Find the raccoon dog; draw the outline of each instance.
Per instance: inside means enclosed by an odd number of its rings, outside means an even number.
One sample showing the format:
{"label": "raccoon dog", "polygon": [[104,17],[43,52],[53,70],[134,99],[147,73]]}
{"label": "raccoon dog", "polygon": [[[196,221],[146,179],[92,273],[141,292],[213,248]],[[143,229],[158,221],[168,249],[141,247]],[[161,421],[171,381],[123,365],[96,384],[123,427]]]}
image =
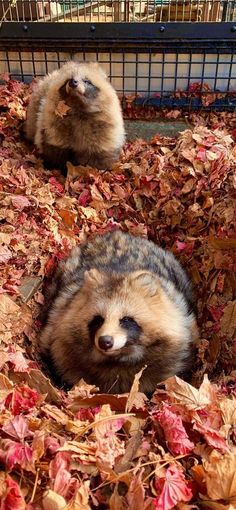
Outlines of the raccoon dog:
{"label": "raccoon dog", "polygon": [[70,161],[75,164],[87,165],[101,169],[107,169],[118,159],[125,139],[123,119],[119,100],[115,91],[109,82],[102,68],[96,63],[79,64],[71,61],[40,80],[31,97],[27,112],[25,131],[26,138],[35,144],[44,157],[45,163],[48,168],[59,168],[66,172],[66,162]]}
{"label": "raccoon dog", "polygon": [[91,241],[74,249],[68,259],[61,263],[52,286],[49,290],[48,305],[45,311],[45,321],[39,342],[41,352],[52,361],[52,365],[63,381],[72,386],[82,378],[88,383],[97,385],[102,392],[122,393],[130,390],[135,374],[146,364],[141,380],[141,391],[148,394],[154,391],[157,383],[175,374],[179,374],[188,369],[191,362],[191,348],[198,335],[189,280],[181,266],[172,254],[158,247],[152,242],[123,233],[118,230],[104,235],[96,237]]}

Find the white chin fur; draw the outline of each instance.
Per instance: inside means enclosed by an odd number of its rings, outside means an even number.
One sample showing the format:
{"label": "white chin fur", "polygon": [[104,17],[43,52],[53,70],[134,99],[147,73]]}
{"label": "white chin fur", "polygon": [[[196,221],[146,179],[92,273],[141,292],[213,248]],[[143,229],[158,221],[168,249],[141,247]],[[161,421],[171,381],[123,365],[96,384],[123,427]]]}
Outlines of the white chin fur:
{"label": "white chin fur", "polygon": [[107,351],[106,352],[101,349],[100,349],[98,341],[99,336],[98,338],[96,335],[95,340],[95,344],[98,350],[107,354],[108,354],[121,349],[125,346],[127,341],[127,337],[123,335],[116,335],[114,339],[114,343],[112,347]]}

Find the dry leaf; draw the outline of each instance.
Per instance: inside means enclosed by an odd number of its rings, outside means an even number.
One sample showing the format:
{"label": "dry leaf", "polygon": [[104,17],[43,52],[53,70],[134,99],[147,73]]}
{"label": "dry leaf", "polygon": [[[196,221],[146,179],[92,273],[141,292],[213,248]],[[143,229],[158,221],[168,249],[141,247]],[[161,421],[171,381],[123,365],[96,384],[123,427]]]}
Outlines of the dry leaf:
{"label": "dry leaf", "polygon": [[202,463],[205,471],[205,476],[207,491],[209,498],[215,500],[225,500],[229,502],[229,503],[233,503],[233,499],[236,505],[236,456],[232,453],[226,453],[223,455],[214,449],[208,458],[210,459]]}
{"label": "dry leaf", "polygon": [[199,389],[199,390],[195,388],[189,384],[181,380],[179,377],[175,376],[168,379],[165,383],[166,390],[169,392],[173,399],[180,402],[185,405],[188,409],[192,410],[196,409],[200,409],[205,406],[216,400],[216,393],[214,388],[208,379],[207,375],[205,375],[204,380]]}
{"label": "dry leaf", "polygon": [[66,502],[64,498],[55,492],[51,490],[47,490],[44,494],[42,502],[43,504],[43,510],[61,510],[66,509]]}
{"label": "dry leaf", "polygon": [[68,113],[71,109],[63,100],[58,102],[55,112],[56,115],[62,118],[68,114]]}
{"label": "dry leaf", "polygon": [[109,509],[112,510],[127,510],[127,508],[128,508],[124,497],[120,496],[118,492],[117,486],[116,486],[113,493],[112,494],[109,501]]}
{"label": "dry leaf", "polygon": [[89,504],[89,489],[90,481],[86,481],[80,485],[75,494],[75,495],[68,505],[67,505],[65,510],[91,510],[91,506]]}
{"label": "dry leaf", "polygon": [[225,306],[223,314],[220,325],[221,325],[221,331],[222,335],[227,335],[231,338],[235,338],[236,336],[236,301],[232,301],[234,302],[230,302]]}
{"label": "dry leaf", "polygon": [[141,408],[145,406],[145,403],[147,399],[145,395],[139,393],[139,383],[143,372],[146,368],[146,366],[145,366],[136,374],[128,397],[125,409],[125,412],[130,412],[134,406],[137,408]]}

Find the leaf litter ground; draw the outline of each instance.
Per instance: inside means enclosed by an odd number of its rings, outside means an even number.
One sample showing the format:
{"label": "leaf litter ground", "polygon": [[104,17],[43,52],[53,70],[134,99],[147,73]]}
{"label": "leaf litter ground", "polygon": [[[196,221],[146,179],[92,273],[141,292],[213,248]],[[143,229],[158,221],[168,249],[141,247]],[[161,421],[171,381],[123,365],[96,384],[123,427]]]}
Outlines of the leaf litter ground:
{"label": "leaf litter ground", "polygon": [[[122,157],[111,172],[99,173],[95,170],[69,165],[66,181],[57,171],[46,171],[35,149],[21,141],[20,130],[30,92],[30,87],[7,79],[1,87],[0,113],[1,163],[0,190],[0,257],[1,271],[0,294],[0,411],[0,510],[86,510],[90,509],[133,510],[205,509],[232,510],[236,507],[236,426],[235,373],[236,333],[235,220],[236,177],[236,117],[234,113],[189,114],[188,119],[194,128],[185,130],[176,139],[156,136],[149,142],[141,140],[126,144]],[[150,239],[173,252],[186,268],[194,283],[201,333],[191,385],[174,376],[158,388],[150,401],[138,391],[139,373],[129,395],[102,395],[95,386],[89,386],[83,381],[67,393],[53,386],[40,364],[36,347],[36,340],[40,325],[38,317],[43,301],[42,285],[53,273],[59,260],[67,255],[73,246],[97,233],[101,233],[115,227]],[[137,118],[138,114],[129,101],[128,118]],[[167,118],[179,116],[180,112],[163,112]],[[147,109],[146,118],[151,118],[153,112]]]}

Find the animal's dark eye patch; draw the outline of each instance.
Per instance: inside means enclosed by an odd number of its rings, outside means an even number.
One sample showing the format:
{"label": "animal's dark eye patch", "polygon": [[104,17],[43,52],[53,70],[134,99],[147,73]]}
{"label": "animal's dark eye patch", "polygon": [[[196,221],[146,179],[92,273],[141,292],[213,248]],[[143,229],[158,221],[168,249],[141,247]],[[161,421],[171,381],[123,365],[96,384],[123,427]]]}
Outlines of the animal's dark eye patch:
{"label": "animal's dark eye patch", "polygon": [[91,336],[94,336],[97,331],[102,325],[104,322],[104,318],[102,316],[98,315],[97,315],[89,322],[88,326],[89,332]]}
{"label": "animal's dark eye patch", "polygon": [[94,87],[93,83],[88,79],[84,78],[86,79],[83,80],[85,85],[91,86]]}
{"label": "animal's dark eye patch", "polygon": [[120,323],[121,327],[122,327],[131,333],[136,335],[140,333],[141,332],[141,328],[138,324],[132,317],[126,316],[120,320]]}

